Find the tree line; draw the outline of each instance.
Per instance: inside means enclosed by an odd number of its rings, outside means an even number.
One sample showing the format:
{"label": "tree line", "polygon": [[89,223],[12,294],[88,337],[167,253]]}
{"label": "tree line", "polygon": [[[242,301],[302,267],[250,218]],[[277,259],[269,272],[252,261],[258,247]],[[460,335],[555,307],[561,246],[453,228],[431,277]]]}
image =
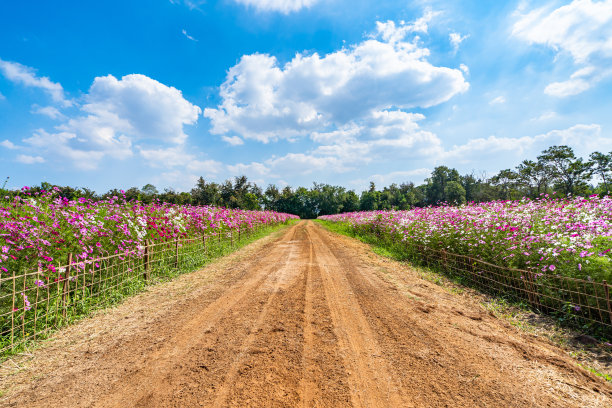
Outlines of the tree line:
{"label": "tree line", "polygon": [[[411,182],[390,185],[379,191],[372,181],[369,188],[359,194],[344,187],[318,183],[309,188],[302,187],[294,188],[288,186],[281,188],[271,184],[264,190],[245,176],[240,176],[218,183],[199,178],[190,192],[177,192],[169,187],[160,193],[155,186],[148,184],[141,188],[133,187],[124,191],[113,189],[101,195],[87,188],[58,187],[60,195],[69,199],[83,197],[95,200],[124,195],[127,200],[136,200],[146,203],[157,201],[177,204],[208,205],[255,210],[264,209],[295,214],[303,218],[315,218],[320,215],[354,211],[405,209],[443,204],[459,205],[468,202],[483,202],[495,200],[519,199],[523,197],[535,198],[555,192],[560,196],[598,194],[607,195],[612,181],[612,153],[593,152],[587,160],[576,156],[572,148],[565,146],[552,146],[541,153],[536,160],[524,160],[514,169],[505,169],[491,177],[474,173],[462,175],[455,169],[444,166],[437,166],[423,184],[417,185]],[[29,191],[51,190],[54,186],[48,183],[43,183]],[[4,194],[22,194],[21,192],[4,190]]]}

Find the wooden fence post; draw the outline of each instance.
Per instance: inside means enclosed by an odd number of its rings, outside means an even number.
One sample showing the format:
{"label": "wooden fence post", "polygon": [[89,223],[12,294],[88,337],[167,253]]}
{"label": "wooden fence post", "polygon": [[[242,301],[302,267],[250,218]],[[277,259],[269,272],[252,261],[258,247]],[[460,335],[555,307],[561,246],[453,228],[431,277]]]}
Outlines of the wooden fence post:
{"label": "wooden fence post", "polygon": [[234,244],[233,241],[233,230],[234,229],[230,228],[230,243],[232,248]]}
{"label": "wooden fence post", "polygon": [[606,280],[603,280],[604,291],[605,291],[607,307],[610,321],[611,325],[612,323],[612,308],[610,298],[609,290],[609,286]]}
{"label": "wooden fence post", "polygon": [[529,293],[530,299],[532,306],[536,307],[536,309],[539,305],[536,289],[535,281],[533,271],[528,271],[529,281],[529,288],[530,292]]}
{"label": "wooden fence post", "polygon": [[11,349],[15,348],[14,347],[14,317],[16,309],[15,308],[16,286],[16,269],[13,269],[13,283],[12,298],[12,302],[11,323]]}
{"label": "wooden fence post", "polygon": [[38,282],[35,281],[36,289],[36,298],[34,306],[34,329],[33,333],[34,337],[34,340],[36,340],[37,332],[37,313],[39,297],[39,282],[42,282],[41,277],[42,273],[42,269],[39,263],[37,270],[37,279],[36,279]]}
{"label": "wooden fence post", "polygon": [[67,312],[67,304],[69,293],[69,281],[71,269],[71,266],[73,258],[72,253],[69,253],[67,263],[66,269],[66,273],[64,279],[63,289],[62,302],[62,315],[65,319]]}
{"label": "wooden fence post", "polygon": [[175,242],[175,268],[178,269],[179,259],[179,242],[180,238],[178,236]]}
{"label": "wooden fence post", "polygon": [[150,261],[150,254],[149,239],[145,240],[144,259],[144,270],[143,277],[145,281],[147,281],[149,277]]}
{"label": "wooden fence post", "polygon": [[241,229],[242,228],[238,227],[238,242],[240,242],[241,238]]}
{"label": "wooden fence post", "polygon": [[203,251],[205,255],[206,253],[206,236],[205,233],[202,237],[203,243]]}

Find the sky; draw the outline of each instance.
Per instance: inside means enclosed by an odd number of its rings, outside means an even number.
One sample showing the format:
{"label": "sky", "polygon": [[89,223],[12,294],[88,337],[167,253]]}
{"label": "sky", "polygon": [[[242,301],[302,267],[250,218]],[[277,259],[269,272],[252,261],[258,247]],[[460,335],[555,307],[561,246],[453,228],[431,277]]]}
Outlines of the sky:
{"label": "sky", "polygon": [[0,178],[10,177],[9,188],[49,183],[91,188],[99,192],[148,184],[180,191],[190,191],[199,176],[216,183],[241,174],[262,186],[311,186],[314,181],[362,191],[372,180],[380,187],[393,183],[422,182],[436,166],[445,165],[483,177],[535,157],[549,145],[570,145],[582,158],[594,151],[612,151],[612,0],[536,1],[474,1],[256,0],[36,1],[25,0],[0,4]]}

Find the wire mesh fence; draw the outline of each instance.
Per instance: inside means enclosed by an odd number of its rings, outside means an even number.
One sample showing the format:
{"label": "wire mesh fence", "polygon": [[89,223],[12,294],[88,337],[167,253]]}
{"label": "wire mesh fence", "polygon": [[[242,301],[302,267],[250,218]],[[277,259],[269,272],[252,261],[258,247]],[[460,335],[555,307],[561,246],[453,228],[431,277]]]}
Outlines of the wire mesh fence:
{"label": "wire mesh fence", "polygon": [[612,335],[612,325],[611,286],[606,280],[598,282],[559,275],[512,268],[491,263],[467,256],[415,244],[401,243],[402,248],[411,263],[459,276],[470,285],[488,293],[525,301],[535,310],[545,313],[557,315],[565,320],[570,320],[581,325],[596,329],[607,336]]}
{"label": "wire mesh fence", "polygon": [[155,280],[199,267],[209,259],[221,254],[239,242],[259,232],[268,226],[255,224],[252,228],[237,228],[190,238],[181,238],[170,241],[155,243],[146,240],[145,245],[134,251],[107,256],[86,262],[76,261],[72,254],[68,255],[65,263],[58,265],[56,278],[46,275],[41,268],[23,272],[14,272],[9,276],[0,275],[0,356],[30,341],[43,337],[49,332],[67,324],[77,316],[84,315],[88,311],[139,290]]}

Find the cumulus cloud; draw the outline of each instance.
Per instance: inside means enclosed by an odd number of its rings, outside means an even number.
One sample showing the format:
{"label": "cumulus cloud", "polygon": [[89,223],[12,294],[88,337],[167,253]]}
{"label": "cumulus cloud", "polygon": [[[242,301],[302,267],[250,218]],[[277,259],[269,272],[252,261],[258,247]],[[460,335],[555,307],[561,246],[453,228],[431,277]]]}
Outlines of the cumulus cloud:
{"label": "cumulus cloud", "polygon": [[457,52],[460,45],[463,41],[469,37],[469,35],[462,35],[458,33],[454,32],[453,32],[449,34],[449,40],[453,49],[454,52]]}
{"label": "cumulus cloud", "polygon": [[338,129],[327,132],[313,132],[310,137],[317,145],[314,149],[301,153],[291,153],[278,157],[273,157],[264,161],[229,166],[229,170],[236,174],[244,174],[257,176],[264,175],[268,177],[280,179],[289,174],[310,174],[316,172],[328,172],[343,173],[356,170],[372,162],[404,161],[435,157],[443,152],[441,140],[434,134],[419,127],[418,121],[425,119],[423,115],[394,110],[396,111],[375,111],[359,124],[352,123]]}
{"label": "cumulus cloud", "polygon": [[53,101],[59,103],[63,106],[71,106],[73,103],[65,98],[63,87],[58,83],[53,82],[47,77],[38,77],[34,69],[21,64],[0,59],[0,72],[9,80],[13,82],[27,87],[31,87],[40,89],[47,93],[51,97]]}
{"label": "cumulus cloud", "polygon": [[55,107],[51,106],[47,106],[43,107],[36,105],[35,104],[32,108],[32,113],[39,114],[43,115],[55,120],[58,119],[65,119],[66,117]]}
{"label": "cumulus cloud", "polygon": [[550,95],[558,97],[564,97],[574,95],[588,90],[598,82],[612,73],[608,68],[612,59],[612,0],[607,0],[595,2],[591,0],[575,0],[569,4],[553,9],[550,5],[522,14],[513,26],[513,35],[530,43],[548,46],[559,53],[565,53],[571,56],[575,64],[586,65],[575,72],[569,80],[552,83],[546,87],[545,92]]}
{"label": "cumulus cloud", "polygon": [[32,164],[43,163],[46,161],[40,156],[36,156],[24,155],[22,154],[17,156],[16,160],[21,163],[26,164]]}
{"label": "cumulus cloud", "polygon": [[8,140],[3,140],[5,141],[0,142],[0,146],[1,146],[8,149],[17,149],[17,146],[12,142]]}
{"label": "cumulus cloud", "polygon": [[195,159],[194,156],[185,151],[181,145],[177,147],[170,147],[154,148],[150,149],[142,148],[139,149],[140,155],[147,161],[150,166],[164,168],[171,167],[182,166]]}
{"label": "cumulus cloud", "polygon": [[194,159],[186,163],[185,167],[188,171],[200,173],[204,172],[208,174],[216,174],[220,172],[225,168],[224,164],[218,161],[214,160],[200,160]]}
{"label": "cumulus cloud", "polygon": [[[23,139],[25,143],[43,153],[69,159],[76,167],[84,169],[95,169],[102,158],[125,159],[133,156],[133,145],[140,143],[154,143],[166,147],[170,145],[166,158],[171,161],[174,145],[181,146],[188,136],[184,133],[184,126],[196,123],[201,112],[200,108],[185,100],[179,90],[165,85],[144,75],[132,74],[119,79],[112,76],[97,77],[78,107],[79,113],[60,124],[52,131],[40,129],[29,138]],[[160,158],[162,147],[156,149],[140,149],[142,157]],[[40,113],[55,114],[51,109]]]}
{"label": "cumulus cloud", "polygon": [[[86,103],[80,108],[86,115],[76,120],[86,122],[93,122],[97,128],[102,127],[112,129],[115,134],[121,133],[144,139],[150,138],[179,143],[184,142],[187,137],[183,130],[184,125],[195,124],[201,112],[200,108],[184,99],[181,92],[175,88],[167,86],[144,75],[133,74],[124,76],[120,80],[111,75],[95,78],[86,98]],[[88,128],[88,123],[82,123]],[[71,126],[79,126],[79,123]]]}
{"label": "cumulus cloud", "polygon": [[229,144],[233,146],[242,145],[244,144],[244,142],[240,137],[236,136],[224,136],[223,135],[222,140]]}
{"label": "cumulus cloud", "polygon": [[280,65],[275,57],[263,54],[244,55],[229,71],[226,80],[219,91],[222,101],[218,107],[205,109],[204,115],[211,120],[213,134],[230,135],[267,142],[282,138],[291,138],[342,127],[371,116],[372,112],[393,109],[427,108],[445,102],[457,94],[466,91],[469,87],[461,70],[435,66],[427,61],[429,50],[418,45],[416,40],[408,41],[404,39],[408,32],[424,29],[423,23],[396,26],[388,22],[378,24],[375,38],[370,38],[356,45],[322,56],[316,53],[311,55],[298,54],[284,65]]}
{"label": "cumulus cloud", "polygon": [[402,183],[407,181],[411,181],[415,183],[420,183],[431,174],[432,169],[426,168],[417,168],[417,169],[402,171],[398,171],[382,174],[374,174],[366,178],[356,179],[350,182],[351,185],[357,187],[358,190],[365,190],[370,182],[374,182],[378,186],[387,186],[393,183]]}
{"label": "cumulus cloud", "polygon": [[317,2],[319,0],[233,0],[238,3],[254,8],[259,11],[270,12],[279,12],[285,14],[298,11],[304,8],[308,8]]}
{"label": "cumulus cloud", "polygon": [[578,156],[586,156],[594,150],[607,151],[612,150],[612,138],[603,136],[601,126],[597,124],[578,124],[566,129],[553,130],[543,134],[514,138],[490,136],[486,138],[480,138],[472,139],[462,145],[456,145],[441,155],[443,160],[457,160],[461,162],[467,162],[484,157],[496,158],[498,153],[510,154],[524,158],[527,154],[537,155],[541,151],[552,145],[567,145],[573,148]]}
{"label": "cumulus cloud", "polygon": [[[100,161],[108,151],[101,149],[96,149],[96,147],[108,148],[108,143],[102,143],[102,146],[95,146],[95,142],[93,146],[83,146],[77,138],[76,134],[67,132],[49,133],[42,129],[38,129],[32,136],[22,141],[29,146],[29,149],[42,153],[50,157],[58,157],[75,167],[84,170],[91,170],[95,169]],[[117,153],[123,153],[127,150],[111,146],[116,148]],[[131,156],[131,150],[127,149],[130,154]]]}
{"label": "cumulus cloud", "polygon": [[589,89],[606,77],[612,72],[611,70],[603,68],[597,68],[593,66],[588,66],[574,72],[567,81],[555,82],[548,85],[545,89],[545,93],[552,96],[561,97],[565,97],[575,95],[583,92]]}
{"label": "cumulus cloud", "polygon": [[247,174],[253,176],[253,175],[257,176],[266,175],[271,171],[265,164],[256,162],[252,162],[247,164],[245,163],[240,163],[233,165],[228,165],[227,167],[230,173],[238,175],[239,174]]}

